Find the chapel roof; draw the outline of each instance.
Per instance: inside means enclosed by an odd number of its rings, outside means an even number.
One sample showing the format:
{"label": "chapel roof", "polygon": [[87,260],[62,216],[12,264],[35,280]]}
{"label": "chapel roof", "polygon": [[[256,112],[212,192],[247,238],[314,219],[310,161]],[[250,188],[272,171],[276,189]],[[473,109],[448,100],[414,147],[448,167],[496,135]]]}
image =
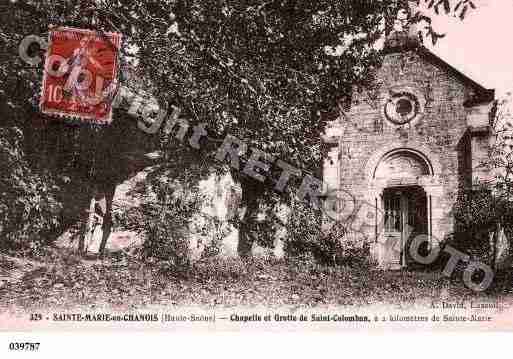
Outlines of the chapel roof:
{"label": "chapel roof", "polygon": [[467,106],[471,106],[483,103],[487,103],[493,101],[495,97],[495,90],[486,88],[460,71],[432,52],[422,44],[419,37],[410,31],[392,31],[387,37],[385,41],[384,53],[388,54],[409,51],[415,51],[424,59],[436,66],[444,70],[466,85],[474,90],[474,95],[464,104]]}

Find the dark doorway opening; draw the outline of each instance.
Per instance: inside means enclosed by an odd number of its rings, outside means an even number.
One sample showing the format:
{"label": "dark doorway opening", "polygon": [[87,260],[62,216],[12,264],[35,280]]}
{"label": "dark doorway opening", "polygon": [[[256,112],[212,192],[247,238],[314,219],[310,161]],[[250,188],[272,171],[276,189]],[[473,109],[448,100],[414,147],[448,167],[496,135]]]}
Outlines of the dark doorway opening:
{"label": "dark doorway opening", "polygon": [[[409,252],[411,241],[418,235],[422,234],[429,235],[429,230],[428,223],[427,198],[426,194],[422,187],[418,186],[408,186],[406,187],[394,187],[385,189],[383,193],[384,223],[384,233],[386,240],[386,251],[385,258],[388,263],[390,268],[402,268],[415,266],[415,263]],[[426,248],[418,248],[421,255],[428,250],[426,242]]]}

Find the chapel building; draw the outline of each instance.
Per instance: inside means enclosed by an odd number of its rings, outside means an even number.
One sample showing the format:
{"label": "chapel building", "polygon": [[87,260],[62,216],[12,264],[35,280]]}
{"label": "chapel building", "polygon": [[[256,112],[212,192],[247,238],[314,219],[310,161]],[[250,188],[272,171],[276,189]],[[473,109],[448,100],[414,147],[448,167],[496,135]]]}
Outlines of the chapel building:
{"label": "chapel building", "polygon": [[[359,218],[348,236],[370,243],[371,255],[383,269],[394,269],[408,267],[411,260],[408,255],[407,245],[414,235],[425,234],[431,242],[439,242],[455,231],[456,223],[452,213],[458,191],[490,178],[489,170],[481,164],[487,157],[492,139],[490,125],[495,106],[494,91],[485,88],[460,72],[421,45],[416,28],[412,27],[395,29],[388,34],[385,43],[385,54],[382,66],[376,71],[374,85],[364,89],[354,86],[349,110],[347,106],[337,119],[329,124],[322,141],[328,149],[323,168],[323,179],[328,188],[341,190],[353,196],[356,204],[353,212],[366,218]],[[342,210],[335,214],[343,221],[347,220],[347,214]]]}

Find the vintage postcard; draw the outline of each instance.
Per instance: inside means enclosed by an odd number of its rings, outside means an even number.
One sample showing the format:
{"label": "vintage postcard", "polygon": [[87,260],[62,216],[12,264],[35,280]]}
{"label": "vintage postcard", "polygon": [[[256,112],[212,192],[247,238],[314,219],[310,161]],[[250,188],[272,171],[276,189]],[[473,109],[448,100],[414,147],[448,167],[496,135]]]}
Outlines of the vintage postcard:
{"label": "vintage postcard", "polygon": [[[472,332],[513,331],[513,102],[513,63],[510,43],[513,3],[501,0],[379,1],[258,1],[122,2],[105,0],[84,2],[12,1],[1,9],[9,14],[0,31],[6,54],[1,64],[2,122],[0,138],[0,331],[230,331],[405,332],[410,330]],[[34,343],[11,342],[9,351],[38,351]]]}

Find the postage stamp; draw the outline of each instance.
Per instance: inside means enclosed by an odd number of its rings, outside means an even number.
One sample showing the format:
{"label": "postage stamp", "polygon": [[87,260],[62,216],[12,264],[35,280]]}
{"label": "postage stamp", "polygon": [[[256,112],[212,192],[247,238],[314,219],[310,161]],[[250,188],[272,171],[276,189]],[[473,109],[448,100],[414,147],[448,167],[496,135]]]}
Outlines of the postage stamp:
{"label": "postage stamp", "polygon": [[118,53],[121,41],[121,34],[112,32],[106,33],[91,30],[62,27],[50,30],[47,54],[45,62],[40,107],[41,111],[45,114],[76,118],[90,122],[102,124],[110,123],[112,116],[112,100],[116,92],[119,63]]}

